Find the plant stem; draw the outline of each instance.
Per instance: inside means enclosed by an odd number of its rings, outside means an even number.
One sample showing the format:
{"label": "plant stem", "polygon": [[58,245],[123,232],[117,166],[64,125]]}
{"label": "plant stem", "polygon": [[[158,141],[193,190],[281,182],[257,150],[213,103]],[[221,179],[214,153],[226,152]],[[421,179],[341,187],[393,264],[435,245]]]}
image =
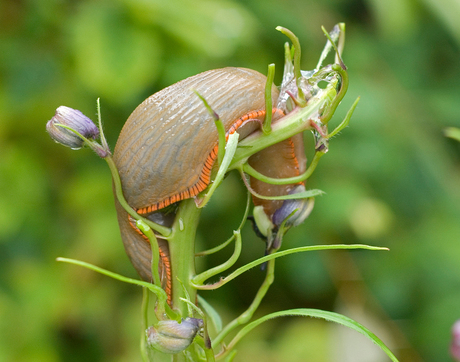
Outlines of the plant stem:
{"label": "plant stem", "polygon": [[206,280],[227,270],[232,266],[233,266],[240,256],[242,245],[241,235],[239,230],[234,232],[235,240],[235,245],[234,252],[230,258],[225,262],[215,267],[209,269],[200,274],[195,276],[192,280],[197,284],[202,284]]}
{"label": "plant stem", "polygon": [[285,139],[293,136],[306,130],[311,130],[310,122],[307,121],[318,117],[318,112],[323,105],[325,100],[323,99],[313,99],[305,108],[297,108],[283,118],[283,122],[277,122],[272,125],[272,132],[268,135],[264,135],[261,131],[257,131],[240,141],[232,161],[228,169],[229,171],[233,169],[238,168],[245,163],[250,156],[272,145],[280,142]]}
{"label": "plant stem", "polygon": [[213,341],[213,348],[219,344],[232,330],[240,325],[246,324],[251,319],[274,280],[274,276],[275,260],[273,259],[267,262],[267,271],[266,276],[255,297],[249,308],[237,318],[235,319],[227,325],[225,327]]}
{"label": "plant stem", "polygon": [[318,151],[315,154],[311,163],[305,172],[301,175],[293,177],[287,178],[281,178],[283,179],[269,177],[264,175],[257,171],[248,164],[250,163],[245,163],[242,167],[242,171],[247,174],[264,182],[269,183],[275,185],[281,185],[301,182],[309,178],[312,174],[318,164],[319,160],[324,154],[324,152]]}
{"label": "plant stem", "polygon": [[174,234],[173,238],[169,240],[169,248],[171,260],[172,284],[172,304],[174,309],[179,310],[184,319],[188,314],[187,304],[181,301],[180,298],[187,298],[184,291],[183,286],[185,287],[189,295],[191,301],[195,304],[196,296],[196,289],[191,286],[189,282],[195,275],[195,241],[196,231],[201,213],[201,209],[197,208],[193,199],[189,199],[181,202],[179,208],[173,227],[174,229]]}
{"label": "plant stem", "polygon": [[123,207],[127,213],[137,220],[141,220],[154,230],[158,232],[165,237],[170,235],[171,231],[170,229],[160,225],[152,222],[145,218],[140,217],[137,213],[127,202],[123,194],[123,192],[120,177],[117,169],[112,157],[109,155],[104,158],[108,165],[112,175],[113,183],[116,196],[117,200]]}
{"label": "plant stem", "polygon": [[[175,220],[173,227],[173,237],[169,240],[169,249],[171,261],[172,295],[172,306],[174,310],[178,311],[183,318],[188,317],[188,305],[179,298],[187,299],[187,296],[194,304],[197,298],[197,290],[191,286],[190,281],[195,275],[195,237],[201,211],[201,209],[197,208],[194,199],[188,199],[181,202]],[[171,355],[173,362],[186,362],[186,356],[182,353]]]}
{"label": "plant stem", "polygon": [[142,312],[142,323],[141,340],[140,345],[143,362],[148,362],[148,355],[146,349],[146,332],[145,332],[148,327],[148,312],[149,296],[149,292],[147,288],[143,288]]}
{"label": "plant stem", "polygon": [[266,84],[265,89],[265,107],[266,113],[262,129],[264,134],[268,134],[271,132],[272,112],[272,95],[271,91],[275,73],[275,65],[271,63],[268,67],[268,71]]}

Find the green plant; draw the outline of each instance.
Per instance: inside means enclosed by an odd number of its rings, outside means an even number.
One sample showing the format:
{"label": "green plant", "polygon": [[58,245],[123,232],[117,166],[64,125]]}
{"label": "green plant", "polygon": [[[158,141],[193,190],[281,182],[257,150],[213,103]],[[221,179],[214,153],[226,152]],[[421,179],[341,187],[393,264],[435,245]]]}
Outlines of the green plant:
{"label": "green plant", "polygon": [[[345,118],[332,132],[328,132],[327,126],[348,88],[348,75],[341,57],[344,44],[345,24],[338,24],[329,35],[324,29],[328,41],[315,70],[306,73],[300,70],[301,51],[299,41],[291,31],[280,27],[276,28],[288,37],[294,45],[285,47],[286,58],[281,89],[286,108],[289,112],[272,127],[269,111],[261,128],[264,132],[254,133],[240,141],[236,132],[226,137],[221,121],[205,98],[196,93],[215,121],[219,133],[218,168],[212,175],[212,183],[197,197],[184,200],[179,203],[172,227],[161,226],[137,213],[125,199],[120,178],[102,129],[99,102],[98,106],[99,130],[77,110],[60,109],[47,126],[48,132],[57,141],[74,149],[86,144],[106,161],[111,171],[117,200],[128,214],[136,221],[136,226],[149,241],[152,252],[152,283],[127,278],[80,261],[62,258],[58,260],[83,266],[119,280],[141,286],[144,290],[142,338],[141,347],[144,360],[211,361],[222,359],[229,361],[235,357],[235,345],[251,330],[269,319],[284,316],[302,316],[317,317],[344,325],[363,334],[379,345],[394,362],[398,360],[373,333],[358,323],[340,314],[314,309],[293,309],[270,314],[251,322],[253,316],[274,280],[275,262],[276,258],[290,254],[310,251],[342,249],[386,250],[382,248],[363,245],[331,245],[309,246],[279,251],[283,237],[289,228],[303,221],[311,211],[314,197],[322,194],[320,190],[302,190],[294,194],[267,197],[254,192],[246,179],[247,175],[269,184],[289,184],[302,182],[312,175],[320,159],[329,150],[329,140],[347,126],[359,99],[355,101]],[[201,210],[209,200],[228,172],[234,170],[240,172],[249,192],[260,199],[292,201],[290,211],[276,227],[255,211],[254,222],[267,240],[267,255],[242,266],[213,284],[206,284],[206,281],[227,271],[234,265],[240,255],[242,247],[241,231],[249,214],[249,199],[241,223],[230,239],[220,245],[198,255],[211,255],[234,242],[234,253],[227,261],[220,265],[197,274],[195,270],[195,237]],[[313,131],[316,140],[314,158],[303,174],[287,179],[275,179],[261,174],[249,165],[248,159],[257,152],[306,130]],[[223,328],[219,314],[198,294],[198,290],[210,290],[220,288],[246,271],[260,265],[265,267],[265,278],[249,308]],[[170,251],[172,268],[172,300],[162,287],[161,278],[158,271],[159,251],[157,236],[167,239]],[[271,86],[275,68],[270,65],[265,96],[266,109],[271,109]],[[149,290],[155,297],[155,316],[148,316]],[[335,51],[334,64],[322,66],[331,49]],[[239,327],[238,332],[229,342],[225,343],[230,333]],[[210,337],[211,323],[215,332]],[[305,205],[298,200],[309,200]],[[100,135],[100,144],[96,139]]]}

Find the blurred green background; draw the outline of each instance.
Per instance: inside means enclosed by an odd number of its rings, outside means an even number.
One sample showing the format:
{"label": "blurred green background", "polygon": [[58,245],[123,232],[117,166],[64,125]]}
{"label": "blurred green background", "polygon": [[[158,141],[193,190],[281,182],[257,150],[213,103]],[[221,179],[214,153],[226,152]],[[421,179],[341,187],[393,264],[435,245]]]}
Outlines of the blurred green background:
{"label": "blurred green background", "polygon": [[[338,123],[357,96],[362,96],[349,127],[332,143],[308,185],[325,191],[308,220],[286,236],[284,247],[337,243],[363,243],[389,247],[391,252],[316,252],[279,259],[275,283],[263,303],[260,313],[303,307],[334,310],[358,320],[380,336],[403,361],[449,361],[450,325],[460,317],[460,145],[442,135],[445,126],[460,126],[460,2],[456,0],[225,0],[118,0],[114,1],[0,0],[0,361],[139,361],[141,290],[75,266],[55,262],[56,256],[74,257],[131,277],[137,276],[125,255],[118,230],[111,190],[111,178],[105,163],[88,150],[76,152],[53,143],[45,131],[45,125],[60,104],[72,107],[95,119],[96,98],[100,96],[106,133],[112,148],[126,118],[143,99],[174,82],[206,70],[228,66],[248,67],[266,73],[268,63],[277,63],[277,85],[281,77],[285,37],[274,29],[279,24],[297,33],[303,47],[302,69],[314,68],[325,41],[320,25],[330,29],[338,22],[347,22],[347,39],[343,58],[349,69],[350,89],[332,123]],[[387,361],[379,349],[356,333],[319,320],[286,318],[257,329],[239,345],[238,361]],[[237,226],[244,210],[245,192],[237,174],[229,177],[211,204],[204,211],[197,245],[200,250],[223,241]],[[256,268],[218,291],[203,293],[228,322],[248,306],[264,275]],[[262,255],[264,246],[247,225],[244,231],[244,248],[240,264]],[[227,258],[230,250],[217,257],[198,261],[200,270]]]}

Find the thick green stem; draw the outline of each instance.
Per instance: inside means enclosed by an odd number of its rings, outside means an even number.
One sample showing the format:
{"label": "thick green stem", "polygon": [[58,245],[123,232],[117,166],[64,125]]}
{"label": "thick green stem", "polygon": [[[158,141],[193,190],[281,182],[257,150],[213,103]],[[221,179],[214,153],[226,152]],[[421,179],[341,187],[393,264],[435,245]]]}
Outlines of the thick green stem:
{"label": "thick green stem", "polygon": [[169,249],[171,261],[172,287],[172,304],[174,309],[179,310],[184,319],[188,314],[187,304],[181,301],[180,298],[187,298],[183,288],[185,287],[192,303],[196,300],[196,289],[191,286],[189,282],[195,275],[195,237],[201,211],[201,209],[197,208],[193,199],[189,199],[181,202],[179,208],[173,227],[174,231],[173,238],[169,240]]}

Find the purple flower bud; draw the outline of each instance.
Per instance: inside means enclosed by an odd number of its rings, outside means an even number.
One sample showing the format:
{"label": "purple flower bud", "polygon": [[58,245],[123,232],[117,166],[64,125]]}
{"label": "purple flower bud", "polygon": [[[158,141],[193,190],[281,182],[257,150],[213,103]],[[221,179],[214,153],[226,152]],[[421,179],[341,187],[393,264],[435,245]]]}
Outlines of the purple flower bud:
{"label": "purple flower bud", "polygon": [[53,140],[73,149],[81,148],[84,142],[77,134],[68,129],[58,126],[60,124],[68,127],[76,131],[86,138],[89,139],[95,139],[99,136],[99,131],[95,124],[87,117],[79,111],[65,106],[58,107],[54,116],[46,125],[46,129]]}
{"label": "purple flower bud", "polygon": [[[290,217],[285,224],[286,227],[296,226],[300,224],[308,217],[311,212],[313,208],[313,199],[288,199],[290,200],[285,200],[280,208],[276,210],[272,217],[272,223],[279,227],[286,218]],[[288,194],[293,194],[306,191],[304,185],[298,185]],[[293,210],[297,210],[292,216],[288,216],[295,211]]]}
{"label": "purple flower bud", "polygon": [[457,320],[454,324],[452,328],[452,339],[450,349],[451,354],[455,361],[460,361],[460,320]]}
{"label": "purple flower bud", "polygon": [[167,320],[158,322],[156,326],[149,327],[146,331],[148,347],[149,346],[161,352],[173,354],[178,353],[186,349],[192,342],[198,332],[203,325],[203,321],[201,319],[191,318],[187,318],[180,323],[174,320]]}

